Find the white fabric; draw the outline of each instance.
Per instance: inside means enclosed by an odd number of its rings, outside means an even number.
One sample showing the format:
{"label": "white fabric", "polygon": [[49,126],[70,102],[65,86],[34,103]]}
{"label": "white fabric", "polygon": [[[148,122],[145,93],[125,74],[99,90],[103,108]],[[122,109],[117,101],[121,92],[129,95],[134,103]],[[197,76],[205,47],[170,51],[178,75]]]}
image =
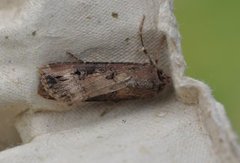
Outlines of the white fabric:
{"label": "white fabric", "polygon": [[[172,0],[123,0],[119,1],[97,0],[44,0],[40,1],[26,0],[19,0],[15,1],[2,1],[0,9],[0,125],[0,148],[2,149],[22,142],[26,144],[0,152],[0,162],[110,162],[236,162],[240,161],[239,148],[222,106],[214,100],[207,86],[200,82],[184,76],[185,63],[181,52],[180,39],[172,9]],[[169,95],[159,97],[149,100],[126,101],[117,103],[110,102],[106,103],[84,103],[78,107],[69,107],[44,99],[37,95],[38,77],[38,67],[51,62],[59,62],[70,61],[65,54],[68,50],[83,60],[90,61],[148,62],[147,58],[141,52],[141,46],[138,34],[139,25],[144,14],[146,18],[144,26],[144,43],[153,59],[159,59],[159,67],[172,76],[174,89]],[[167,43],[164,49],[161,45],[161,39],[163,34],[167,34]],[[112,16],[112,13],[118,13],[117,17]],[[107,113],[102,116],[103,111]]]}

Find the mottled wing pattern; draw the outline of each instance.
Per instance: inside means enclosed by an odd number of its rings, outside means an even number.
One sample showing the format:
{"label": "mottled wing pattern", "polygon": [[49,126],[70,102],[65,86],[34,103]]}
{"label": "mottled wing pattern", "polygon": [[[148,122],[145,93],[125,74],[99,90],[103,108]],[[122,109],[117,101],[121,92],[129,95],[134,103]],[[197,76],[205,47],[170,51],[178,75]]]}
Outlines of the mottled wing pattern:
{"label": "mottled wing pattern", "polygon": [[56,64],[49,65],[42,67],[40,70],[40,86],[39,90],[40,94],[46,98],[50,99],[54,99],[66,103],[71,104],[77,101],[84,101],[92,97],[99,96],[104,94],[116,91],[126,87],[126,82],[131,78],[125,73],[119,71],[117,75],[111,80],[112,71],[106,72],[108,71],[95,71],[90,73],[84,70],[84,67],[82,70],[77,68],[76,64],[65,64],[64,66]]}
{"label": "mottled wing pattern", "polygon": [[165,88],[169,78],[161,71],[157,70],[154,66],[149,64],[131,63],[82,63],[76,62],[78,63],[60,63],[50,64],[40,68],[40,77],[39,94],[45,98],[63,102],[65,103],[72,104],[79,101],[101,101],[110,100],[117,101],[125,99],[143,98],[155,96],[160,91]]}

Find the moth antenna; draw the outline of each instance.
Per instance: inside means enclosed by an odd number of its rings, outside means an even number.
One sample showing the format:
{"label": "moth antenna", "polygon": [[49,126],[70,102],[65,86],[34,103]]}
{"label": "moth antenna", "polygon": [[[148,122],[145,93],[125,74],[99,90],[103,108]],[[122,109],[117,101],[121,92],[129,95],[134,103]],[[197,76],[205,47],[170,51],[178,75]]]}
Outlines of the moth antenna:
{"label": "moth antenna", "polygon": [[84,63],[84,61],[83,61],[75,56],[75,55],[70,52],[66,51],[66,55],[67,55],[71,58],[72,58],[78,62],[80,63]]}
{"label": "moth antenna", "polygon": [[142,47],[142,49],[143,53],[147,56],[151,65],[154,65],[151,58],[148,53],[147,50],[144,45],[143,36],[143,30],[145,18],[145,15],[143,15],[143,17],[139,27],[139,34]]}

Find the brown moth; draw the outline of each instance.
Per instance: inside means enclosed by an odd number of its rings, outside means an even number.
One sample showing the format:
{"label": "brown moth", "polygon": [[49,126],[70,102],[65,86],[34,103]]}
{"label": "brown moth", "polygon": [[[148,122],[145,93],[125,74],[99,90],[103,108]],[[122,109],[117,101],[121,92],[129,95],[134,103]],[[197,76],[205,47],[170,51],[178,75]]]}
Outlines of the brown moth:
{"label": "brown moth", "polygon": [[116,101],[130,99],[153,97],[163,90],[170,81],[170,77],[165,74],[155,66],[148,55],[147,50],[144,48],[142,35],[142,31],[145,15],[140,25],[140,35],[143,51],[149,58],[150,63],[140,63],[118,62],[109,63],[107,62],[84,62],[80,61],[76,62],[54,63],[43,66],[39,69],[40,77],[40,82],[38,90],[38,94],[45,98],[54,100],[68,104],[72,104],[85,101]]}

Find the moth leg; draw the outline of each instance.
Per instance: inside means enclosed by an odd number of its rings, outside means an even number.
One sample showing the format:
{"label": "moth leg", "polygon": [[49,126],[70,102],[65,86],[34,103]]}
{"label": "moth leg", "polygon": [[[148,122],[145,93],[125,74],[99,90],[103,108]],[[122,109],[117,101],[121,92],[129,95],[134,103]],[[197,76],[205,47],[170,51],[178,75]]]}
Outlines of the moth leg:
{"label": "moth leg", "polygon": [[104,108],[104,110],[100,115],[100,117],[103,117],[104,116],[112,110],[112,108]]}
{"label": "moth leg", "polygon": [[67,51],[66,54],[67,55],[71,58],[80,63],[84,63],[84,61],[78,58],[73,54],[71,52]]}
{"label": "moth leg", "polygon": [[142,47],[142,49],[143,53],[147,56],[151,65],[155,65],[154,64],[150,56],[147,51],[147,50],[144,45],[143,36],[143,30],[145,18],[145,15],[143,15],[143,17],[139,27],[139,34]]}

